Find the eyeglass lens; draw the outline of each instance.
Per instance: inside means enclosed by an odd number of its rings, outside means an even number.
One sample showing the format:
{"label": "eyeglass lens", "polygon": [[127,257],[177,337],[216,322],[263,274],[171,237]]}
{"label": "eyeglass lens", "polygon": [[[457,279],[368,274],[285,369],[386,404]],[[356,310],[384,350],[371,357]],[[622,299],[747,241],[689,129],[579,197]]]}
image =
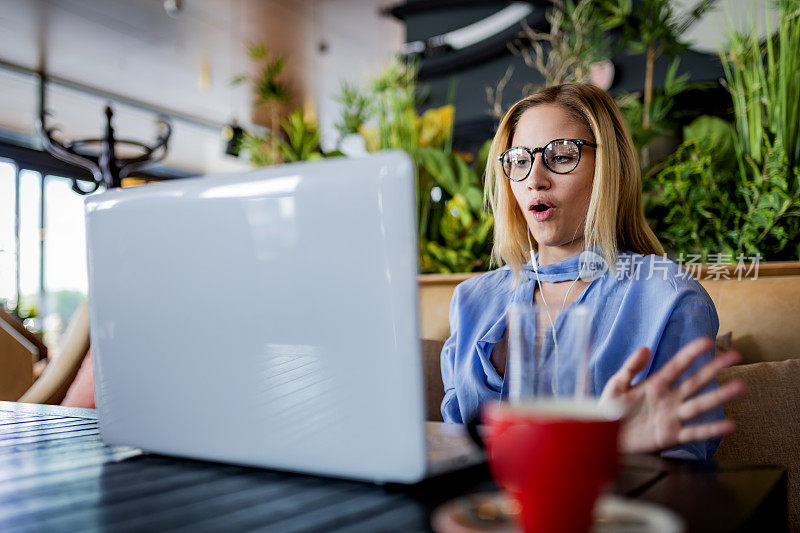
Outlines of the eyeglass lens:
{"label": "eyeglass lens", "polygon": [[[547,168],[556,173],[568,173],[576,168],[580,158],[580,147],[574,142],[570,140],[559,140],[548,143],[543,150],[543,160]],[[504,172],[509,179],[516,181],[524,180],[530,173],[533,161],[530,152],[523,148],[512,148],[505,153],[501,162]]]}

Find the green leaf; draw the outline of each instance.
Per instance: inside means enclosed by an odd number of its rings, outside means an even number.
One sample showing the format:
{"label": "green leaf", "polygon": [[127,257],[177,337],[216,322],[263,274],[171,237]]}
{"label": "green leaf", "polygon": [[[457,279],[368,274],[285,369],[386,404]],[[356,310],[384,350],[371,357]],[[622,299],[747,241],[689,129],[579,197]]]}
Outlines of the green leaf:
{"label": "green leaf", "polygon": [[733,125],[718,117],[704,115],[699,117],[683,129],[684,142],[700,141],[705,140],[710,142],[710,151],[714,153],[718,160],[733,164],[735,161],[735,149],[736,137]]}
{"label": "green leaf", "polygon": [[248,55],[254,60],[260,60],[265,58],[268,54],[268,50],[266,46],[262,44],[256,44],[248,41],[247,46]]}
{"label": "green leaf", "polygon": [[474,212],[480,212],[483,208],[483,192],[476,187],[470,185],[464,192],[464,196],[470,208]]}
{"label": "green leaf", "polygon": [[[476,160],[476,165],[475,170],[480,183],[482,184],[488,162],[488,157],[492,142],[491,138],[485,142],[481,147],[478,153]],[[798,180],[800,180],[800,169],[798,169]]]}

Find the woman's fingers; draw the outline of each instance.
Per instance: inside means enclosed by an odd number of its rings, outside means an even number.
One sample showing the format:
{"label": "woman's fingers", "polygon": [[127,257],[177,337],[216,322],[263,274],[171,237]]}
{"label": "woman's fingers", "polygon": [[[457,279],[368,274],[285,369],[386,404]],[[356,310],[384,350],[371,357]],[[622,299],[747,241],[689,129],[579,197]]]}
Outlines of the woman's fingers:
{"label": "woman's fingers", "polygon": [[726,368],[735,364],[741,360],[740,353],[733,351],[729,351],[719,355],[713,360],[706,364],[680,384],[677,391],[681,399],[688,398],[698,393],[710,383],[722,369]]}
{"label": "woman's fingers", "polygon": [[621,394],[630,389],[631,383],[635,376],[645,369],[651,357],[651,352],[647,347],[642,347],[637,350],[625,361],[623,365],[608,382],[603,392],[614,394]]}
{"label": "woman's fingers", "polygon": [[701,441],[719,437],[732,433],[735,429],[735,423],[731,420],[720,421],[697,425],[682,428],[678,434],[678,440],[679,444],[684,444],[692,442]]}
{"label": "woman's fingers", "polygon": [[676,355],[663,366],[652,378],[661,381],[666,385],[670,385],[679,379],[691,366],[695,361],[709,351],[713,346],[713,342],[708,337],[702,337],[692,341],[679,350]]}
{"label": "woman's fingers", "polygon": [[678,409],[677,416],[681,422],[685,423],[695,418],[720,406],[724,403],[742,394],[745,390],[745,383],[737,380],[684,402]]}

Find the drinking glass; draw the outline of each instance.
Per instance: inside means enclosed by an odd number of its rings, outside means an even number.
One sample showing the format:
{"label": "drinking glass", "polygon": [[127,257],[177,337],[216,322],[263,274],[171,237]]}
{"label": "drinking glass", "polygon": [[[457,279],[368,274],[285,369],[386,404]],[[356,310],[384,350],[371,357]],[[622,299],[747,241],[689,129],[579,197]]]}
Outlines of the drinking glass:
{"label": "drinking glass", "polygon": [[548,308],[542,305],[515,303],[510,306],[507,314],[508,344],[507,380],[509,392],[508,401],[513,405],[544,397],[563,398],[571,397],[584,398],[591,396],[592,389],[589,377],[589,366],[591,351],[591,334],[592,322],[589,306],[573,304],[554,317]]}
{"label": "drinking glass", "polygon": [[489,464],[494,477],[506,493],[519,504],[519,522],[525,532],[588,532],[591,527],[593,506],[602,489],[615,475],[617,464],[617,442],[621,411],[611,404],[601,404],[590,395],[589,367],[591,348],[591,317],[588,308],[576,304],[551,321],[545,307],[515,304],[508,312],[508,347],[507,366],[508,400],[485,404],[482,413],[486,431],[485,442]]}

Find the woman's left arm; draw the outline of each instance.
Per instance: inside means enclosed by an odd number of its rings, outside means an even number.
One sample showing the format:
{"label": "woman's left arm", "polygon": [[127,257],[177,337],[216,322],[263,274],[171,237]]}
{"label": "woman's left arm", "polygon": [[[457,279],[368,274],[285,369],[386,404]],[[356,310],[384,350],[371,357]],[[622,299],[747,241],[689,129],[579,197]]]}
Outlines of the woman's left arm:
{"label": "woman's left arm", "polygon": [[[743,382],[732,382],[718,389],[715,379],[720,370],[739,361],[741,356],[735,352],[728,352],[714,356],[714,344],[712,337],[717,331],[716,314],[706,295],[689,294],[672,312],[654,354],[642,347],[629,357],[621,368],[606,384],[602,397],[620,399],[628,406],[627,415],[621,431],[620,446],[623,452],[652,452],[677,448],[701,459],[710,459],[718,443],[718,438],[734,430],[734,423],[723,418],[722,404],[744,392]],[[647,377],[637,382],[635,378],[648,368]]]}

